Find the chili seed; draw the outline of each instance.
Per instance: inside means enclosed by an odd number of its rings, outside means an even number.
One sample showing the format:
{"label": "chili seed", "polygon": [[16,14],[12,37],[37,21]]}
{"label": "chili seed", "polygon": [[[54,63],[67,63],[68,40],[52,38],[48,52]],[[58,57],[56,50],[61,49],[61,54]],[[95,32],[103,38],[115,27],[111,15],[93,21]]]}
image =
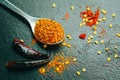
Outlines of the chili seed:
{"label": "chili seed", "polygon": [[116,46],[113,48],[117,49],[119,47]]}
{"label": "chili seed", "polygon": [[110,62],[111,60],[111,58],[109,57],[107,57],[107,61]]}
{"label": "chili seed", "polygon": [[45,68],[41,68],[38,70],[40,74],[45,74],[46,71]]}
{"label": "chili seed", "polygon": [[114,54],[114,58],[118,58],[118,54]]}
{"label": "chili seed", "polygon": [[107,11],[103,9],[101,11],[105,16],[107,13]]}
{"label": "chili seed", "polygon": [[72,39],[71,35],[68,34],[67,37],[70,41]]}
{"label": "chili seed", "polygon": [[100,43],[103,44],[104,44],[104,40],[101,40]]}
{"label": "chili seed", "polygon": [[113,19],[116,15],[114,12],[112,15]]}
{"label": "chili seed", "polygon": [[101,51],[98,51],[97,54],[100,55],[101,53]]}
{"label": "chili seed", "polygon": [[80,75],[80,71],[78,71],[75,73],[79,76]]}
{"label": "chili seed", "polygon": [[76,57],[75,59],[74,57],[73,61],[77,61]]}
{"label": "chili seed", "polygon": [[55,8],[56,6],[55,2],[54,4],[53,2],[52,7]]}
{"label": "chili seed", "polygon": [[82,68],[82,71],[85,72],[86,72],[86,68]]}
{"label": "chili seed", "polygon": [[47,45],[43,45],[43,48],[47,48]]}
{"label": "chili seed", "polygon": [[97,33],[97,31],[93,31],[93,34],[96,35]]}
{"label": "chili seed", "polygon": [[111,49],[107,47],[106,49],[105,47],[105,51],[107,51]]}
{"label": "chili seed", "polygon": [[117,33],[116,36],[120,37],[120,33]]}
{"label": "chili seed", "polygon": [[98,42],[99,41],[95,40],[95,44],[98,44]]}
{"label": "chili seed", "polygon": [[73,10],[74,10],[74,6],[71,6],[70,9]]}
{"label": "chili seed", "polygon": [[111,24],[109,24],[109,28],[112,28],[113,25]]}
{"label": "chili seed", "polygon": [[103,17],[102,20],[105,21],[106,21],[106,17]]}

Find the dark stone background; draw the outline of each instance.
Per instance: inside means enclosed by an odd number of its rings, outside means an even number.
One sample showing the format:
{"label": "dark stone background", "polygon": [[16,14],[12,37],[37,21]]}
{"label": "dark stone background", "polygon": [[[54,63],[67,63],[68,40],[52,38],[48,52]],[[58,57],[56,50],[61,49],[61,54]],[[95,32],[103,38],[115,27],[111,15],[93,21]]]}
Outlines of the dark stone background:
{"label": "dark stone background", "polygon": [[[68,70],[64,71],[64,73],[60,75],[50,72],[47,74],[52,74],[56,76],[57,77],[52,77],[49,75],[40,75],[38,72],[38,68],[22,70],[8,70],[5,66],[5,65],[8,61],[13,60],[24,59],[24,58],[16,53],[12,47],[12,40],[15,38],[23,39],[25,43],[25,44],[29,44],[33,38],[34,38],[28,23],[25,19],[10,10],[4,6],[0,4],[0,56],[0,80],[119,80],[120,78],[120,60],[118,59],[114,59],[113,54],[109,56],[112,57],[112,61],[107,63],[106,59],[108,56],[108,52],[107,54],[104,50],[105,47],[115,48],[113,47],[117,45],[118,47],[117,53],[119,54],[120,48],[120,42],[119,44],[120,39],[115,34],[120,32],[120,14],[119,16],[120,10],[120,1],[118,0],[10,0],[10,2],[11,2],[19,8],[28,14],[35,17],[45,18],[49,18],[57,21],[63,25],[66,34],[70,34],[74,38],[71,40],[66,39],[67,41],[73,45],[76,45],[76,47],[69,48],[65,47],[59,47],[53,46],[48,49],[43,49],[41,44],[39,43],[36,44],[32,46],[33,48],[46,54],[50,52],[54,55],[57,53],[62,52],[64,51],[66,55],[71,55],[76,56],[78,62],[77,65],[73,65],[69,67],[70,71]],[[104,45],[99,44],[97,45],[93,44],[87,45],[86,44],[87,39],[85,40],[81,40],[78,38],[79,34],[84,32],[87,34],[87,38],[92,32],[89,27],[79,27],[79,23],[81,22],[81,18],[79,17],[79,13],[84,10],[86,6],[90,6],[94,11],[98,8],[107,10],[107,15],[105,15],[107,19],[105,23],[103,22],[99,24],[103,27],[104,27],[107,33],[105,37],[102,38],[106,41]],[[68,21],[63,20],[63,18],[66,12],[70,13],[70,17]],[[84,67],[88,70],[84,74],[81,70],[83,66]],[[81,71],[81,75],[79,76],[78,77],[75,73],[79,70]],[[96,35],[95,35],[93,40],[98,40],[99,42],[100,38]],[[117,15],[114,19],[111,17],[112,13],[116,13]],[[109,26],[109,22],[113,24],[113,28],[109,29],[108,24]],[[98,49],[99,50],[103,51],[101,55],[97,55],[97,53]],[[56,8],[52,8],[52,7],[53,2],[54,3],[56,4]],[[74,10],[70,10],[70,6],[74,5]],[[100,14],[100,18],[104,17]],[[98,32],[100,32],[100,28],[99,27]],[[4,0],[0,0],[1,3]]]}

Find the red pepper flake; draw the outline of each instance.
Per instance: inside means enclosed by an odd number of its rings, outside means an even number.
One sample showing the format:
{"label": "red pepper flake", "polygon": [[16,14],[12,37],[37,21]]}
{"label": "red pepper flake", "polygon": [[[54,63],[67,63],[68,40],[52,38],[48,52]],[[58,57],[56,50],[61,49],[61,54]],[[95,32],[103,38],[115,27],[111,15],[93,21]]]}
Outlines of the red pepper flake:
{"label": "red pepper flake", "polygon": [[32,39],[31,44],[36,44],[37,42],[37,40],[36,39]]}
{"label": "red pepper flake", "polygon": [[68,12],[67,11],[64,17],[65,17],[65,20],[68,20],[70,16]]}
{"label": "red pepper flake", "polygon": [[83,33],[79,35],[80,40],[81,39],[85,39],[86,37],[86,33]]}
{"label": "red pepper flake", "polygon": [[93,27],[91,26],[95,25],[98,20],[100,14],[99,7],[94,14],[93,10],[92,12],[91,9],[89,6],[87,6],[85,11],[84,11],[80,13],[80,17],[85,20],[86,24],[86,26]]}

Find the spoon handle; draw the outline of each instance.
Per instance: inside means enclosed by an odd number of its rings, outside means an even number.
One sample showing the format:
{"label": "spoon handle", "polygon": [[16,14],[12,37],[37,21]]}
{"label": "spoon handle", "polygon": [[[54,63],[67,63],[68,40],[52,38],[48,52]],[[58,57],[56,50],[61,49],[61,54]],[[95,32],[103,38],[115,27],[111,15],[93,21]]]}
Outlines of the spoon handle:
{"label": "spoon handle", "polygon": [[32,17],[27,14],[21,10],[9,1],[7,0],[5,0],[1,2],[2,4],[10,9],[18,14],[22,16],[29,21]]}

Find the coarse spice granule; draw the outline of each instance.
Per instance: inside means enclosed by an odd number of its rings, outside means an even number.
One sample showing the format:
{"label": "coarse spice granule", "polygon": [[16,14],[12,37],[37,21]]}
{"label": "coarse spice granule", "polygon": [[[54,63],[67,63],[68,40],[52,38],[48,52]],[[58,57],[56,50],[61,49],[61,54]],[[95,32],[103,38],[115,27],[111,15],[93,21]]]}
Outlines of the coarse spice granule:
{"label": "coarse spice granule", "polygon": [[34,34],[37,40],[41,42],[41,43],[48,44],[52,44],[60,42],[64,37],[64,30],[62,26],[62,25],[57,22],[53,20],[42,18],[44,19],[41,19],[36,22]]}

